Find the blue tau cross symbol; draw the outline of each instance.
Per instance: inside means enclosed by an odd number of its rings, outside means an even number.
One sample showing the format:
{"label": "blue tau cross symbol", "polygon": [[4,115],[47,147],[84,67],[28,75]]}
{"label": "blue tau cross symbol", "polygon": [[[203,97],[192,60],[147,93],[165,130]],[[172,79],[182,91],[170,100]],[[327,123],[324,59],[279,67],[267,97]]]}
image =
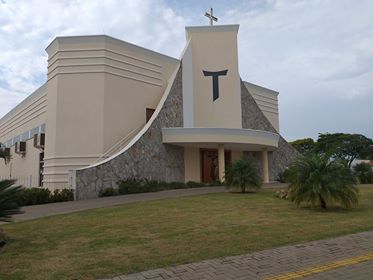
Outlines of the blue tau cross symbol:
{"label": "blue tau cross symbol", "polygon": [[212,76],[213,92],[213,101],[214,101],[219,98],[219,79],[218,81],[219,76],[223,76],[227,75],[228,70],[225,70],[213,72],[203,70],[204,77],[205,76]]}

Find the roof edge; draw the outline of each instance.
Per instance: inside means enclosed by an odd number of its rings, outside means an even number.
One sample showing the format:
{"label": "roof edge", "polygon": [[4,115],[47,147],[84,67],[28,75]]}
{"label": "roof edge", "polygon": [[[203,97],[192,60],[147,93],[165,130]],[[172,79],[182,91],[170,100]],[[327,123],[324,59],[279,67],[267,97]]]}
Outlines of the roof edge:
{"label": "roof edge", "polygon": [[167,55],[161,53],[132,43],[104,34],[99,34],[97,35],[87,35],[65,36],[58,36],[53,39],[48,45],[45,49],[48,54],[48,52],[49,48],[50,50],[53,45],[60,43],[58,42],[62,40],[87,39],[95,39],[93,38],[105,40],[109,42],[114,42],[118,44],[125,45],[126,45],[132,48],[137,48],[142,50],[156,55],[168,59],[176,61],[174,62],[179,62],[180,60],[174,57]]}

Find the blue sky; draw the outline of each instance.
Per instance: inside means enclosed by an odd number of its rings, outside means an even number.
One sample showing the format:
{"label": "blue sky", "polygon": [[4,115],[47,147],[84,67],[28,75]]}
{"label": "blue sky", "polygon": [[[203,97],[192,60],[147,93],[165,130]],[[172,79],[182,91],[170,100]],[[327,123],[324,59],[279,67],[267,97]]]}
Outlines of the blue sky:
{"label": "blue sky", "polygon": [[107,34],[178,58],[185,44],[185,25],[204,25],[209,22],[202,14],[212,6],[220,24],[240,24],[239,45],[240,73],[243,79],[279,91],[280,115],[280,128],[283,135],[289,140],[306,137],[316,138],[318,133],[337,132],[360,133],[373,139],[373,0],[260,0],[232,1],[122,0],[44,0],[28,0],[22,1],[0,0],[0,117],[44,83],[46,79],[47,59],[45,48],[55,36],[93,34]]}

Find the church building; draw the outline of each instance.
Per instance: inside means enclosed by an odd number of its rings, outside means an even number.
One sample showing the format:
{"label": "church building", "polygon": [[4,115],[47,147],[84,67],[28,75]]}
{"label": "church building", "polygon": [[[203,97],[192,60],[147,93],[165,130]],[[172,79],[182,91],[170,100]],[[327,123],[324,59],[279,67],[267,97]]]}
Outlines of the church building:
{"label": "church building", "polygon": [[47,82],[12,110],[0,120],[0,141],[3,145],[2,149],[10,155],[10,160],[0,162],[0,179],[13,178],[25,187],[74,188],[77,199],[95,198],[103,188],[115,186],[118,181],[126,178],[165,181],[190,181],[203,182],[224,181],[225,166],[244,156],[251,156],[257,161],[264,183],[276,180],[279,174],[299,155],[280,135],[278,100],[278,92],[241,80],[238,63],[237,36],[240,25],[186,26],[186,44],[179,60],[105,35],[92,36],[56,37],[46,49],[48,56],[48,73]]}

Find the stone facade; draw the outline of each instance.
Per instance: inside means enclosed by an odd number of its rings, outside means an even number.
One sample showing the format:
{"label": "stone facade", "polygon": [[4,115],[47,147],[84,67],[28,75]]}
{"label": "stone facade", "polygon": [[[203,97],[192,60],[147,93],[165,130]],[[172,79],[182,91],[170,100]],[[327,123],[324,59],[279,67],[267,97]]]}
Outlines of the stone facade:
{"label": "stone facade", "polygon": [[162,133],[161,128],[170,127],[180,127],[183,125],[182,108],[182,72],[180,67],[174,81],[169,94],[165,102],[158,115],[148,129],[135,144],[126,151],[111,160],[100,165],[81,170],[76,170],[76,199],[87,199],[97,197],[102,189],[116,185],[119,180],[128,178],[156,180],[169,182],[174,181],[184,181],[184,148],[170,145],[162,143]]}
{"label": "stone facade", "polygon": [[[243,128],[262,130],[271,132],[278,133],[265,116],[256,103],[256,102],[250,93],[247,89],[241,80],[241,91],[242,113],[242,124]],[[269,159],[269,177],[270,181],[274,181],[278,179],[278,174],[281,172],[299,157],[298,151],[289,144],[284,138],[280,136],[278,145],[278,149],[272,152],[269,152],[268,161]],[[253,157],[257,164],[260,170],[260,152],[245,152],[244,155]]]}

